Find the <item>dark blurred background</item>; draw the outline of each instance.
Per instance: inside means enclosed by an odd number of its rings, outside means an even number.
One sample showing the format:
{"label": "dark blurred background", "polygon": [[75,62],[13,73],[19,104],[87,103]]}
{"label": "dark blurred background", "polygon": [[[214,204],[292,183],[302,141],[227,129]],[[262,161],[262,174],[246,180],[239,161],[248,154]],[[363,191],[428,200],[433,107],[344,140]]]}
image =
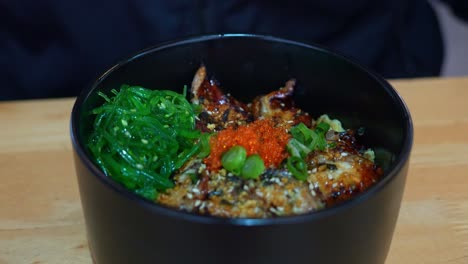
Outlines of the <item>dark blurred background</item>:
{"label": "dark blurred background", "polygon": [[468,75],[468,52],[466,52],[468,45],[468,25],[467,21],[455,16],[448,6],[434,0],[432,3],[440,22],[442,34],[445,44],[445,54],[442,67],[441,76],[464,76]]}
{"label": "dark blurred background", "polygon": [[468,17],[468,0],[435,0],[430,2],[426,0],[353,0],[272,1],[264,0],[222,0],[183,0],[161,1],[129,0],[96,0],[68,1],[46,0],[37,1],[27,0],[0,0],[0,100],[24,99],[75,96],[94,79],[119,60],[142,49],[171,39],[194,35],[213,33],[257,33],[277,36],[310,43],[318,43],[356,59],[387,78],[408,78],[445,75],[468,74],[464,50],[467,46],[468,32],[465,22]]}

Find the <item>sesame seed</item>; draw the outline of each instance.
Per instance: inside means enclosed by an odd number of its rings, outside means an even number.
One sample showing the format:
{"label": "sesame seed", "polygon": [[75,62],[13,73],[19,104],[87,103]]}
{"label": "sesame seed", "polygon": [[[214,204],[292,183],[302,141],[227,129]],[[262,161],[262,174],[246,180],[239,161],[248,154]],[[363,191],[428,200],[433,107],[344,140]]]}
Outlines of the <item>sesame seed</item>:
{"label": "sesame seed", "polygon": [[193,187],[192,192],[196,194],[200,194],[200,190],[196,188],[194,188]]}
{"label": "sesame seed", "polygon": [[194,206],[195,204],[195,208],[196,207],[200,206],[201,202],[200,200],[196,200]]}
{"label": "sesame seed", "polygon": [[340,154],[342,155],[341,156],[345,157],[348,156],[348,153],[344,152]]}
{"label": "sesame seed", "polygon": [[333,189],[334,188],[337,187],[338,184],[336,182],[332,184]]}
{"label": "sesame seed", "polygon": [[177,183],[182,183],[187,179],[188,175],[186,174],[182,174],[174,177],[175,181],[179,182]]}
{"label": "sesame seed", "polygon": [[201,210],[205,208],[207,204],[206,202],[202,202],[201,206],[199,207],[200,209]]}
{"label": "sesame seed", "polygon": [[186,195],[188,199],[193,199],[193,195],[191,193],[187,193],[187,195]]}
{"label": "sesame seed", "polygon": [[144,144],[148,144],[148,140],[144,139],[141,139],[141,142]]}
{"label": "sesame seed", "polygon": [[208,129],[212,130],[216,128],[216,125],[211,123],[210,122],[207,126]]}
{"label": "sesame seed", "polygon": [[126,120],[122,119],[121,122],[124,127],[128,126],[128,122]]}
{"label": "sesame seed", "polygon": [[255,188],[255,183],[253,181],[249,181],[248,184],[249,188]]}
{"label": "sesame seed", "polygon": [[311,190],[311,195],[315,197],[316,196],[316,192],[313,190]]}
{"label": "sesame seed", "polygon": [[294,206],[292,210],[294,212],[292,213],[298,214],[302,213],[302,212],[301,208]]}

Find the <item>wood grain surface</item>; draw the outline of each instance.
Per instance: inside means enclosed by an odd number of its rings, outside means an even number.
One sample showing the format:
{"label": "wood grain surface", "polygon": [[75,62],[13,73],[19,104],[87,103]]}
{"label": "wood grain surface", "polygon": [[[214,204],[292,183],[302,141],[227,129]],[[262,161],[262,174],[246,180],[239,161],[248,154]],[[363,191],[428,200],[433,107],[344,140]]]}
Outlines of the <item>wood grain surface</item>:
{"label": "wood grain surface", "polygon": [[[22,101],[0,103],[0,263],[64,263],[91,264],[72,157],[72,151],[69,135],[69,117],[74,98],[61,99]],[[398,80],[392,82],[409,106],[415,126],[415,140],[404,198],[391,249],[387,260],[388,264],[410,263],[415,264],[430,264],[435,263],[468,264],[468,78],[451,79],[430,79]]]}

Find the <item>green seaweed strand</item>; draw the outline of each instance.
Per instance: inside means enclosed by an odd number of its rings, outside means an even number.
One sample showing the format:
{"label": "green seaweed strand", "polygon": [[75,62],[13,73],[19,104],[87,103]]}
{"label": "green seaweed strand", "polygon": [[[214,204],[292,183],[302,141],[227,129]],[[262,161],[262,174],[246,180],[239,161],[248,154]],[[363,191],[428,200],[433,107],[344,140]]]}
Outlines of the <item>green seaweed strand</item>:
{"label": "green seaweed strand", "polygon": [[150,200],[154,200],[158,193],[174,186],[171,176],[175,171],[179,169],[192,157],[196,154],[204,155],[210,151],[206,149],[207,135],[203,134],[195,128],[195,113],[194,108],[185,97],[186,91],[182,94],[166,90],[151,90],[136,86],[122,85],[119,91],[112,90],[111,95],[99,94],[105,101],[102,105],[92,110],[92,114],[95,115],[94,128],[87,145],[98,165],[106,175],[138,194]]}

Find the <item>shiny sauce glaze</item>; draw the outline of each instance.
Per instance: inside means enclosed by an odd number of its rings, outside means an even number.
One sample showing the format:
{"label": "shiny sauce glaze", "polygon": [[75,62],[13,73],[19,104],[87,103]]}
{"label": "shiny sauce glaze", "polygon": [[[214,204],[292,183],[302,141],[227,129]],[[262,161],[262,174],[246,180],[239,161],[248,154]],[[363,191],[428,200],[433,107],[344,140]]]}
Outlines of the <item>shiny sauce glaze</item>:
{"label": "shiny sauce glaze", "polygon": [[[299,180],[287,169],[285,160],[288,155],[285,146],[290,138],[289,130],[300,122],[313,129],[318,123],[309,114],[296,107],[292,99],[296,80],[289,80],[281,89],[256,98],[248,104],[244,104],[228,94],[224,94],[216,82],[207,78],[206,69],[202,66],[197,72],[192,83],[192,103],[199,105],[201,109],[196,122],[197,129],[214,134],[209,141],[212,148],[210,156],[203,158],[192,158],[174,177],[175,187],[159,195],[156,202],[166,206],[194,213],[224,217],[234,217],[262,218],[302,214],[323,209],[348,200],[368,189],[382,177],[383,172],[373,161],[373,152],[357,144],[354,130],[337,129],[332,126],[327,133],[327,148],[313,151],[306,156],[307,172],[306,179]],[[243,145],[250,154],[255,153],[260,155],[266,164],[266,169],[257,179],[245,179],[232,174],[219,165],[220,156],[233,145]],[[276,140],[267,140],[268,135]]]}

